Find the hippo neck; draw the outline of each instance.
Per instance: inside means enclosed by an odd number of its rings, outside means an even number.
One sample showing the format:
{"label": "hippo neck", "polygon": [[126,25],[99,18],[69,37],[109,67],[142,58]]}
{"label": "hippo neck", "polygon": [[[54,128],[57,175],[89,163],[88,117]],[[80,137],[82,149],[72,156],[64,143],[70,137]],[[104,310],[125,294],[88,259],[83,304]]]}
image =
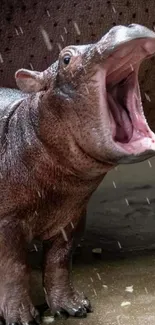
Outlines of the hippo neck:
{"label": "hippo neck", "polygon": [[67,126],[62,118],[61,113],[63,109],[61,106],[61,108],[57,105],[55,97],[51,95],[47,97],[45,93],[41,93],[38,99],[38,109],[33,104],[30,113],[32,117],[33,126],[35,129],[36,134],[39,139],[51,158],[60,166],[66,167],[69,171],[77,176],[81,177],[85,179],[95,179],[101,176],[103,176],[113,167],[96,160],[84,152],[80,146],[77,143],[67,127]]}

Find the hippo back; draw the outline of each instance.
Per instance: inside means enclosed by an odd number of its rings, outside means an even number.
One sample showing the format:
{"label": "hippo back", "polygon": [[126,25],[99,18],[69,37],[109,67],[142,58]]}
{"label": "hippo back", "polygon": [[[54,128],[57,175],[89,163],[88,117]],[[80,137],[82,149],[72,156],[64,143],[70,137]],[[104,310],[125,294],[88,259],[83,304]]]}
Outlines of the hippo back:
{"label": "hippo back", "polygon": [[12,114],[21,101],[23,99],[29,95],[27,94],[25,94],[18,90],[14,89],[4,88],[0,88],[0,143],[0,149],[1,151],[2,141],[5,136],[7,124]]}
{"label": "hippo back", "polygon": [[7,88],[0,88],[0,117],[2,116],[5,109],[7,107],[12,103],[21,99],[27,96],[28,96],[28,95],[21,92],[20,90]]}

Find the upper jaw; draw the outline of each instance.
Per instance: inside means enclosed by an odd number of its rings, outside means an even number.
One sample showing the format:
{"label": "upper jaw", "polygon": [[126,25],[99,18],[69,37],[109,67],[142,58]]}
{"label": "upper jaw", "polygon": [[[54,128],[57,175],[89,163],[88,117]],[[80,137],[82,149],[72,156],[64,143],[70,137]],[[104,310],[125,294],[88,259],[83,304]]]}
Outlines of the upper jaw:
{"label": "upper jaw", "polygon": [[134,40],[122,45],[113,52],[112,51],[111,55],[107,58],[105,66],[107,73],[107,84],[111,85],[111,86],[125,78],[133,71],[139,67],[143,60],[155,54],[155,38],[153,41],[149,39],[149,40],[145,38],[142,39]]}
{"label": "upper jaw", "polygon": [[[102,60],[100,65],[98,65],[102,71],[102,82],[101,79],[101,73],[99,74],[98,83],[102,83],[102,87],[100,87],[100,100],[102,96],[102,102],[101,99],[99,103],[106,106],[101,108],[104,109],[109,113],[105,115],[105,120],[110,126],[111,130],[111,134],[109,137],[109,143],[113,149],[117,154],[120,153],[119,163],[130,163],[144,160],[148,157],[155,155],[155,134],[150,129],[144,116],[138,81],[138,75],[139,67],[142,61],[155,53],[155,38],[154,33],[144,28],[142,28],[143,33],[141,33],[141,37],[136,38],[136,32],[134,39],[120,44],[113,49],[106,60]],[[115,93],[121,81],[126,82],[127,86],[126,90],[122,89],[121,95],[124,101],[126,100],[128,113],[131,120],[132,128],[132,135],[131,132],[131,126],[130,129],[130,137],[125,141],[115,138],[116,130],[116,122],[112,116],[110,107],[111,103],[108,99],[108,93]],[[117,112],[120,116],[120,127],[119,132],[121,132],[121,128],[125,122],[125,120],[121,119],[121,107],[117,101],[114,103],[114,101],[118,97],[114,97],[113,103],[117,106]],[[144,38],[144,30],[146,35],[151,35],[151,37],[145,36]],[[141,26],[138,28],[141,32]],[[101,88],[102,90],[102,95],[101,94]],[[124,100],[125,97],[128,98]]]}
{"label": "upper jaw", "polygon": [[94,63],[98,63],[102,61],[107,58],[121,47],[124,48],[124,53],[122,50],[121,54],[118,54],[121,60],[121,56],[125,58],[126,45],[133,41],[145,39],[146,41],[144,47],[144,51],[145,51],[150,55],[154,53],[155,49],[155,33],[149,29],[143,26],[136,24],[132,24],[127,27],[125,26],[115,26],[96,43],[95,44],[91,44],[89,45],[84,53],[82,51],[81,53],[83,56],[83,63],[85,67],[86,68],[90,66]]}
{"label": "upper jaw", "polygon": [[126,45],[132,41],[140,40],[145,39],[146,41],[144,45],[144,49],[149,55],[154,53],[155,49],[155,33],[149,29],[143,26],[136,24],[132,24],[127,27],[125,26],[116,26],[114,27],[96,43],[95,48],[96,48],[96,52],[102,57],[107,57],[116,51],[121,47],[125,50],[118,54],[119,58],[124,57],[126,53],[127,50],[125,45]]}

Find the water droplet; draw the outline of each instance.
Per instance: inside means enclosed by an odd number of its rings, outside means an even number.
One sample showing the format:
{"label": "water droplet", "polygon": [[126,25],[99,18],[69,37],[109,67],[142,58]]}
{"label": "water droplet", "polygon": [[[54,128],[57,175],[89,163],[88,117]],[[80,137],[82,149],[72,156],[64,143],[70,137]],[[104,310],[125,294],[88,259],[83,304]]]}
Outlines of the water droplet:
{"label": "water droplet", "polygon": [[0,52],[0,63],[3,63],[4,61],[2,56]]}
{"label": "water droplet", "polygon": [[61,230],[63,237],[66,242],[68,242],[67,234],[66,233],[64,229],[64,228],[59,229]]}
{"label": "water droplet", "polygon": [[47,295],[47,292],[44,286],[43,289],[46,295]]}
{"label": "water droplet", "polygon": [[147,203],[150,204],[150,201],[148,197],[146,197]]}
{"label": "water droplet", "polygon": [[79,27],[76,22],[73,22],[75,30],[76,30],[78,36],[79,35],[81,34]]}
{"label": "water droplet", "polygon": [[17,28],[15,28],[15,33],[16,31],[17,36],[19,36],[19,33]]}
{"label": "water droplet", "polygon": [[50,13],[48,9],[46,12],[48,17],[50,17]]}
{"label": "water droplet", "polygon": [[63,35],[60,35],[61,38],[64,43],[64,39]]}
{"label": "water droplet", "polygon": [[50,43],[50,39],[47,32],[46,31],[42,26],[41,28],[41,32],[45,43],[48,50],[51,51],[53,47],[52,46],[51,41]]}
{"label": "water droplet", "polygon": [[57,43],[57,45],[60,51],[62,50],[62,47],[60,43]]}
{"label": "water droplet", "polygon": [[19,27],[21,34],[23,34],[23,30],[21,26],[19,26]]}
{"label": "water droplet", "polygon": [[73,222],[69,223],[71,224],[72,229],[76,228],[74,227]]}
{"label": "water droplet", "polygon": [[99,273],[97,273],[97,276],[100,281],[101,281],[101,277]]}
{"label": "water droplet", "polygon": [[114,6],[112,4],[112,9],[115,14],[116,12],[116,10]]}
{"label": "water droplet", "polygon": [[39,191],[37,192],[39,197],[41,197],[41,193]]}
{"label": "water droplet", "polygon": [[34,70],[34,68],[31,62],[29,64],[32,70]]}
{"label": "water droplet", "polygon": [[97,295],[97,293],[95,289],[93,287],[93,290],[96,297]]}
{"label": "water droplet", "polygon": [[38,250],[37,246],[34,244],[35,251],[37,252]]}
{"label": "water droplet", "polygon": [[145,96],[148,101],[151,102],[150,96],[146,93],[145,92]]}
{"label": "water droplet", "polygon": [[117,241],[119,247],[121,250],[122,247],[119,241]]}
{"label": "water droplet", "polygon": [[64,27],[65,34],[67,34],[68,33],[66,27]]}
{"label": "water droplet", "polygon": [[125,199],[127,206],[129,206],[129,202],[127,198],[125,198]]}

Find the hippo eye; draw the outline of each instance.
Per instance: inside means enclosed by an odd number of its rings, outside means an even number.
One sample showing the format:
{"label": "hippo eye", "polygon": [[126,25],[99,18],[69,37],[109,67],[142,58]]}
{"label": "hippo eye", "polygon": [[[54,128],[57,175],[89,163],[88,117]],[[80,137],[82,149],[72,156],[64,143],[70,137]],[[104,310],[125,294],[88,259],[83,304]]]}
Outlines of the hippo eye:
{"label": "hippo eye", "polygon": [[67,56],[64,56],[63,60],[65,65],[68,65],[70,61],[71,57],[69,55],[65,55]]}

